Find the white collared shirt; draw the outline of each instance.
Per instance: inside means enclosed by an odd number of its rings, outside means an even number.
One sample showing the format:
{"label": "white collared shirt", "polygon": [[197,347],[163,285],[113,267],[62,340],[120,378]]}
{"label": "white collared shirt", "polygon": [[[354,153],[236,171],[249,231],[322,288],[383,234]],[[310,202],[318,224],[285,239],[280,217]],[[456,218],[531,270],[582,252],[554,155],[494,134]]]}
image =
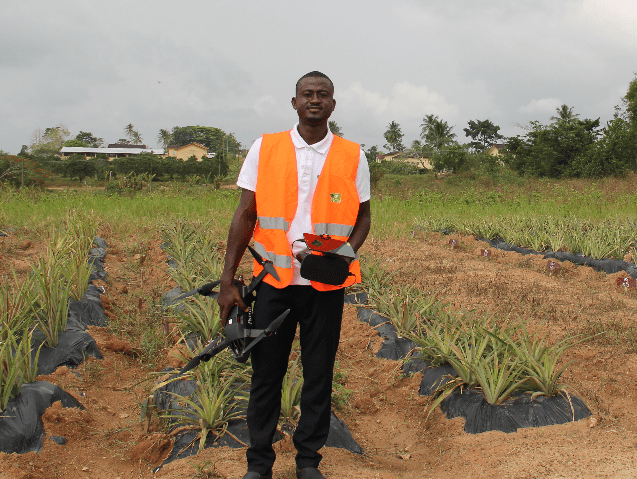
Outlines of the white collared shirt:
{"label": "white collared shirt", "polygon": [[[303,239],[303,233],[312,233],[311,214],[312,199],[334,135],[329,129],[325,138],[312,145],[308,145],[298,132],[298,122],[290,132],[291,139],[295,147],[297,164],[298,186],[298,204],[295,216],[286,235],[295,257],[298,252],[306,250],[305,244],[294,240]],[[241,188],[256,192],[259,158],[262,139],[260,138],[252,145],[245,159],[236,184]],[[357,192],[361,203],[370,200],[370,177],[367,159],[361,149],[356,181]],[[310,281],[300,277],[300,264],[295,258],[293,262],[293,278],[291,284],[298,285],[309,285]]]}

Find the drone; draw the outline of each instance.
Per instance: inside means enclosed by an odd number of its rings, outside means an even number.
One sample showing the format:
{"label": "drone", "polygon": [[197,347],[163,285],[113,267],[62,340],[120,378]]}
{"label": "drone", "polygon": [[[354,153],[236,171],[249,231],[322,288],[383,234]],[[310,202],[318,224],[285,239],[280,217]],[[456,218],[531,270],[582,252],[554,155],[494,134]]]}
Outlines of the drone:
{"label": "drone", "polygon": [[[256,287],[268,273],[277,280],[281,280],[272,262],[263,258],[258,252],[248,245],[248,248],[255,259],[263,268],[260,274],[252,279],[249,285],[245,285],[242,278],[235,279],[234,284],[239,290],[243,300],[248,306],[248,311],[241,311],[236,305],[231,309],[224,330],[224,334],[211,341],[200,354],[194,357],[180,370],[178,375],[181,375],[196,367],[203,361],[209,361],[216,355],[227,348],[231,350],[235,360],[244,364],[248,359],[252,348],[263,339],[275,333],[290,312],[289,308],[279,316],[265,329],[253,329],[252,304],[255,299],[253,292]],[[196,294],[217,299],[219,292],[214,289],[220,285],[220,281],[216,280],[196,288],[181,295],[173,300],[171,304],[178,302]]]}

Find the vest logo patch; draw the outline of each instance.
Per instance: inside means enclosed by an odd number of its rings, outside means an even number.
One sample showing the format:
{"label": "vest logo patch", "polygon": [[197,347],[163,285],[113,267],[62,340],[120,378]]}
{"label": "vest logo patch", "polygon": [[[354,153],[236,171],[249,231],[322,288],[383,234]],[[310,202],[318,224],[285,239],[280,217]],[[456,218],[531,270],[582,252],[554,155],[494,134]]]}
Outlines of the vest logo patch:
{"label": "vest logo patch", "polygon": [[331,202],[336,203],[341,203],[341,194],[339,193],[330,193],[330,196]]}

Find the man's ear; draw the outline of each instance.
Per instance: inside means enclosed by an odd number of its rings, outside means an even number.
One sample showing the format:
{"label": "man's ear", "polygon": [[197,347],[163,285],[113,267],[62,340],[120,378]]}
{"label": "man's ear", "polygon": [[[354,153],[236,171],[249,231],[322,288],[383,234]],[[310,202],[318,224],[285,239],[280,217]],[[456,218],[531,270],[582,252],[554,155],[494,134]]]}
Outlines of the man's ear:
{"label": "man's ear", "polygon": [[336,104],[336,100],[334,98],[333,100],[333,106],[332,111],[336,110],[335,109]]}
{"label": "man's ear", "polygon": [[292,105],[295,110],[297,109],[296,104],[296,97],[292,97],[291,102]]}

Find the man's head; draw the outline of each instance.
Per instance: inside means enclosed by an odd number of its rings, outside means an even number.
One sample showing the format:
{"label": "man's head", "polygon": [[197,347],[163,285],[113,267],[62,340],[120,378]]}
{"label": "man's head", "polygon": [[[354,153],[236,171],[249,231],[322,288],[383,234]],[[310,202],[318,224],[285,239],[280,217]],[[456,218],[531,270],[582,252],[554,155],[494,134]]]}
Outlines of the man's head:
{"label": "man's head", "polygon": [[304,75],[297,81],[296,86],[296,95],[298,95],[299,91],[299,86],[304,79],[309,78],[322,78],[328,81],[331,86],[332,95],[334,92],[334,87],[333,83],[329,77],[323,73],[318,71],[313,71]]}
{"label": "man's head", "polygon": [[334,109],[336,103],[333,97],[334,91],[334,87],[332,81],[324,74],[317,71],[313,71],[301,77],[296,84],[296,96],[292,98],[292,105],[299,115],[299,122],[315,125],[326,123]]}

